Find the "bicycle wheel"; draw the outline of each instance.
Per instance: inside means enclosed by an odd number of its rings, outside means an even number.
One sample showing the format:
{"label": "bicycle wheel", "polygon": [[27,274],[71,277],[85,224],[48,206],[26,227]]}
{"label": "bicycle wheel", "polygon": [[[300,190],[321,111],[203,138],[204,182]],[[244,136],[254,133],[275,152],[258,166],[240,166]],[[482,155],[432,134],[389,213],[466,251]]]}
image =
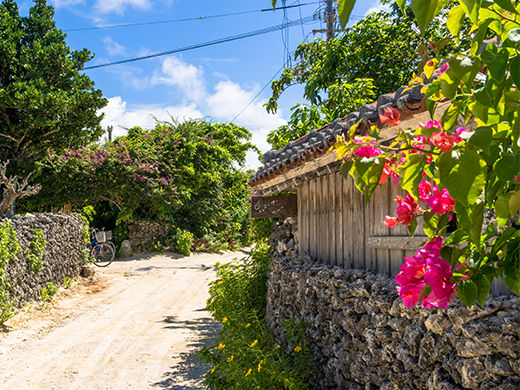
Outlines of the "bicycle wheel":
{"label": "bicycle wheel", "polygon": [[111,246],[106,243],[102,243],[95,246],[91,249],[91,253],[95,260],[94,264],[99,267],[105,267],[109,265],[113,260],[115,256],[115,252],[112,246]]}

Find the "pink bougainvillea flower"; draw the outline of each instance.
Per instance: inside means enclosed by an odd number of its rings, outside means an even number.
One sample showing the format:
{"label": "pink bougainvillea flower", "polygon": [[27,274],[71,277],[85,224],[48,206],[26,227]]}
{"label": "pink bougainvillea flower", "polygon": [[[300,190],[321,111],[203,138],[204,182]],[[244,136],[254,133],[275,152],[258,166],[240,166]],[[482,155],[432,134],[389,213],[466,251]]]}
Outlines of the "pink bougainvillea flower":
{"label": "pink bougainvillea flower", "polygon": [[415,284],[409,284],[401,286],[396,287],[400,298],[403,300],[404,305],[408,308],[412,308],[416,305],[419,300],[420,295],[425,286],[425,282],[421,281]]}
{"label": "pink bougainvillea flower", "polygon": [[388,124],[391,126],[398,126],[400,123],[400,112],[396,108],[390,107],[385,107],[387,108],[383,108],[383,114],[379,115],[380,122],[384,124]]}
{"label": "pink bougainvillea flower", "polygon": [[425,263],[429,257],[440,257],[440,252],[441,248],[443,245],[444,241],[443,237],[435,237],[433,241],[428,242],[422,249],[418,250],[415,256],[415,258],[419,257],[420,256],[423,260]]}
{"label": "pink bougainvillea flower", "polygon": [[520,175],[515,175],[513,181],[517,183],[520,183]]}
{"label": "pink bougainvillea flower", "polygon": [[466,129],[461,126],[456,129],[456,134],[460,136],[462,133],[466,132],[470,132],[470,130]]}
{"label": "pink bougainvillea flower", "polygon": [[399,223],[399,219],[396,217],[386,216],[386,218],[383,222],[383,224],[389,228],[392,228],[398,225]]}
{"label": "pink bougainvillea flower", "polygon": [[439,148],[442,152],[447,153],[451,151],[453,147],[453,145],[456,141],[454,137],[448,135],[443,131],[439,132],[437,132],[432,134],[431,140],[434,145]]}
{"label": "pink bougainvillea flower", "polygon": [[441,67],[440,72],[441,77],[444,73],[445,72],[449,69],[449,62],[445,62]]}
{"label": "pink bougainvillea flower", "polygon": [[441,192],[438,188],[436,184],[433,188],[433,195],[427,199],[428,206],[431,207],[431,214],[444,214],[448,212],[452,212],[455,208],[455,199],[451,198],[447,189],[443,188]]}
{"label": "pink bougainvillea flower", "polygon": [[396,211],[399,219],[402,224],[406,225],[410,225],[411,221],[417,218],[419,214],[423,211],[419,206],[416,200],[409,194],[407,194],[404,200],[401,196],[397,196],[395,200],[400,204],[396,207]]}
{"label": "pink bougainvillea flower", "polygon": [[441,130],[442,130],[442,127],[439,121],[435,120],[429,120],[426,125],[422,127],[429,128],[433,128],[435,127]]}
{"label": "pink bougainvillea flower", "polygon": [[382,184],[386,182],[387,178],[391,176],[392,178],[393,183],[397,185],[399,181],[399,176],[394,169],[398,168],[398,164],[397,157],[386,157],[385,160],[385,166],[384,166],[382,175],[380,179],[379,183]]}
{"label": "pink bougainvillea flower", "polygon": [[432,188],[432,184],[430,182],[426,181],[421,181],[423,182],[420,182],[418,187],[419,189],[419,197],[422,202],[427,202],[428,198],[430,197]]}
{"label": "pink bougainvillea flower", "polygon": [[361,158],[365,157],[368,158],[375,156],[379,156],[382,152],[381,150],[373,146],[363,146],[356,149],[352,152],[356,157]]}
{"label": "pink bougainvillea flower", "polygon": [[422,279],[426,272],[426,262],[419,256],[415,257],[405,257],[405,263],[400,266],[400,271],[394,280],[399,284],[404,285],[418,283]]}
{"label": "pink bougainvillea flower", "polygon": [[382,222],[388,227],[394,227],[398,224],[409,226],[413,220],[415,220],[418,216],[422,214],[423,210],[419,206],[416,200],[408,193],[404,199],[400,196],[396,196],[395,200],[399,205],[396,207],[397,217],[386,216],[386,219]]}
{"label": "pink bougainvillea flower", "polygon": [[453,300],[453,295],[456,294],[456,283],[451,282],[452,275],[450,264],[444,259],[437,257],[433,257],[428,259],[429,270],[424,276],[424,282],[432,288],[432,292],[425,297],[422,302],[423,307],[427,308],[438,307],[447,310],[448,308],[448,303]]}

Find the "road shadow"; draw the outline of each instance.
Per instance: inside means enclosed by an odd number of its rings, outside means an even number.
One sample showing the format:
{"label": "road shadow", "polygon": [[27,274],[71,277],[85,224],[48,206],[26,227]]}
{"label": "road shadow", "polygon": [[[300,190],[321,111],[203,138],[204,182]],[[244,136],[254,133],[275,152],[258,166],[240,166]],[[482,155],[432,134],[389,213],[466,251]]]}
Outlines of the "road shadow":
{"label": "road shadow", "polygon": [[203,347],[211,345],[215,342],[217,335],[221,328],[221,324],[215,321],[209,317],[185,321],[180,321],[174,316],[167,316],[162,321],[165,325],[165,329],[183,329],[188,330],[196,335],[188,344],[187,351],[174,356],[179,362],[174,366],[170,367],[170,371],[166,372],[162,375],[163,380],[150,385],[157,389],[180,390],[198,390],[205,389],[203,383],[205,374],[209,371],[210,366],[202,362],[196,353]]}

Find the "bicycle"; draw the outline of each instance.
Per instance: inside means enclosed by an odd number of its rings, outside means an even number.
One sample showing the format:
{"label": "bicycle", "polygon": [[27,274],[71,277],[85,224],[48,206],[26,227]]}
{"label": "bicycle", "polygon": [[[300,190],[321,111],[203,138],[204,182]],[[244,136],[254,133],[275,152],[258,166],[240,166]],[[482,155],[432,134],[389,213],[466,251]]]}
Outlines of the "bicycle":
{"label": "bicycle", "polygon": [[89,253],[89,262],[90,262],[99,267],[105,267],[111,264],[115,256],[116,251],[115,246],[110,240],[111,238],[111,231],[104,231],[104,228],[101,230],[92,227],[91,232],[92,242],[88,245]]}

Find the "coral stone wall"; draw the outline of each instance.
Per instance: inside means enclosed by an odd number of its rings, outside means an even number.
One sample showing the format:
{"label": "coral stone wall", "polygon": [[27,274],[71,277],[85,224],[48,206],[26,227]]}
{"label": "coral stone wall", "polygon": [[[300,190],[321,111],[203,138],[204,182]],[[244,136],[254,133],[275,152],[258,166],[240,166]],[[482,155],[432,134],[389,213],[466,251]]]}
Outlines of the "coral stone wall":
{"label": "coral stone wall", "polygon": [[296,319],[310,324],[306,331],[313,345],[316,370],[311,385],[311,389],[415,389],[489,389],[520,390],[520,298],[494,297],[487,300],[483,308],[468,309],[456,300],[447,312],[418,308],[406,309],[397,295],[394,282],[386,277],[363,270],[347,270],[317,263],[308,256],[288,252],[281,243],[289,241],[287,224],[278,223],[272,233],[271,247],[274,258],[269,272],[267,315],[268,325],[277,342],[285,344],[287,340],[281,325],[285,319]]}
{"label": "coral stone wall", "polygon": [[130,243],[132,247],[138,247],[144,244],[149,243],[155,241],[161,237],[166,236],[169,230],[169,227],[164,226],[156,222],[152,222],[143,220],[138,220],[140,221],[135,221],[128,226],[129,232]]}
{"label": "coral stone wall", "polygon": [[[83,251],[86,247],[83,235],[83,219],[73,214],[64,215],[46,214],[28,214],[24,216],[17,215],[10,219],[11,224],[15,231],[19,244],[22,249],[15,260],[11,260],[5,269],[7,281],[11,288],[11,293],[17,297],[21,302],[25,302],[39,299],[43,288],[50,282],[57,284],[63,282],[64,277],[74,278],[78,276],[84,263],[85,256]],[[41,257],[43,265],[39,273],[35,272],[23,252],[27,248],[29,248],[33,239],[33,232],[37,229],[41,229],[45,240],[45,248]]]}

